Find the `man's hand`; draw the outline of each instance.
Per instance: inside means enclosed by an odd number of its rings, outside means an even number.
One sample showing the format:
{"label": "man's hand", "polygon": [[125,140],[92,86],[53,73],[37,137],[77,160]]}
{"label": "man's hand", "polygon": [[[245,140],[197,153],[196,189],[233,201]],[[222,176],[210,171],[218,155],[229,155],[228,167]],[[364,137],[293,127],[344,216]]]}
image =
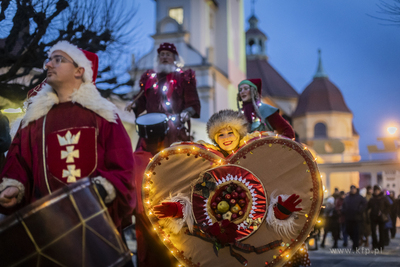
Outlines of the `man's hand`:
{"label": "man's hand", "polygon": [[129,112],[134,111],[132,110],[136,108],[136,102],[134,101],[129,102],[126,106],[125,109],[126,110]]}
{"label": "man's hand", "polygon": [[183,124],[184,123],[190,120],[190,112],[188,111],[182,111],[180,114],[180,120]]}
{"label": "man's hand", "polygon": [[13,186],[7,188],[0,193],[0,205],[4,207],[8,208],[12,207],[17,204],[17,198],[19,191],[19,190],[17,187]]}

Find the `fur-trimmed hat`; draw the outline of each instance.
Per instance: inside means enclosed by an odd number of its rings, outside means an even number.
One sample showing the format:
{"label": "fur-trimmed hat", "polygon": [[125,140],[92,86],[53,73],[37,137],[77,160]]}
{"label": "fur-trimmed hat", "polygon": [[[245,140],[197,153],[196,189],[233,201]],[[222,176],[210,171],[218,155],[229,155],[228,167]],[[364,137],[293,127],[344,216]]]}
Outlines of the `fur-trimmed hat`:
{"label": "fur-trimmed hat", "polygon": [[[54,45],[48,52],[49,57],[55,51],[61,51],[69,55],[78,66],[84,68],[85,72],[83,77],[84,83],[91,83],[95,84],[97,76],[98,70],[98,56],[94,53],[81,49],[74,45],[73,45],[67,41],[60,41]],[[36,95],[47,83],[47,78],[34,88],[30,90],[27,94],[28,99]]]}
{"label": "fur-trimmed hat", "polygon": [[217,132],[221,129],[229,126],[230,127],[236,129],[242,139],[248,132],[248,123],[246,119],[242,113],[236,111],[225,109],[227,110],[222,110],[217,113],[214,113],[208,121],[207,124],[207,132],[210,139],[215,142],[214,138]]}
{"label": "fur-trimmed hat", "polygon": [[83,78],[84,83],[88,83],[95,82],[97,76],[98,68],[98,56],[91,52],[83,50],[72,44],[67,41],[58,41],[48,52],[49,57],[53,52],[58,50],[63,52],[69,55],[72,59],[79,67],[84,67],[85,71]]}
{"label": "fur-trimmed hat", "polygon": [[172,43],[162,43],[157,50],[158,54],[162,51],[164,50],[172,52],[174,54],[178,55],[177,49],[176,48],[174,44]]}

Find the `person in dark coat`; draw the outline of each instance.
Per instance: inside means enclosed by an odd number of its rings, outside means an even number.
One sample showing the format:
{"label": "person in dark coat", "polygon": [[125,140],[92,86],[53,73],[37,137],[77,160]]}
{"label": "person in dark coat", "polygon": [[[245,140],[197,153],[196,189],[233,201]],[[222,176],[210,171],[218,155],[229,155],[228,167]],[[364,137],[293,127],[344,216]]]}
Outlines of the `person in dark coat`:
{"label": "person in dark coat", "polygon": [[[369,201],[367,206],[367,210],[370,211],[370,221],[371,227],[372,243],[373,249],[384,249],[385,224],[388,218],[387,215],[389,212],[390,203],[384,195],[380,186],[376,185],[375,184],[374,189],[373,197]],[[378,240],[376,232],[377,225],[379,228],[379,240]]]}
{"label": "person in dark coat", "polygon": [[340,234],[339,215],[338,211],[335,208],[335,200],[333,196],[332,196],[327,199],[326,207],[324,211],[325,222],[323,239],[321,243],[321,247],[324,248],[325,246],[325,240],[328,232],[331,232],[334,239],[334,243],[333,248],[338,248],[337,241],[339,238]]}
{"label": "person in dark coat", "polygon": [[[344,200],[346,196],[344,191],[340,191],[339,196],[340,197],[336,199],[335,204],[335,209],[337,212],[339,216],[339,220],[340,230],[343,236],[343,247],[347,247],[348,236],[347,232],[346,227],[345,217],[342,211]],[[338,235],[337,238],[338,240],[340,235]],[[335,243],[337,243],[337,240],[335,240]]]}
{"label": "person in dark coat", "polygon": [[352,248],[355,251],[359,245],[359,240],[361,223],[363,218],[363,213],[366,207],[366,200],[358,192],[357,188],[353,184],[350,188],[350,193],[346,198],[345,196],[344,202],[342,207],[342,211],[345,217],[347,233],[348,233],[353,243]]}
{"label": "person in dark coat", "polygon": [[390,209],[390,217],[392,221],[392,228],[390,228],[391,237],[392,239],[395,238],[396,232],[396,222],[397,218],[398,202],[395,198],[395,194],[394,191],[390,191],[389,197],[392,201],[393,203]]}
{"label": "person in dark coat", "polygon": [[[363,215],[362,229],[360,239],[360,246],[363,245],[366,247],[369,247],[369,236],[371,236],[371,229],[368,211],[366,210]],[[372,197],[373,191],[371,186],[369,184],[366,188],[366,193],[365,197],[367,204]]]}
{"label": "person in dark coat", "polygon": [[8,150],[11,143],[10,129],[9,124],[8,118],[0,112],[0,173],[1,173],[3,166],[5,162],[5,157],[4,153]]}

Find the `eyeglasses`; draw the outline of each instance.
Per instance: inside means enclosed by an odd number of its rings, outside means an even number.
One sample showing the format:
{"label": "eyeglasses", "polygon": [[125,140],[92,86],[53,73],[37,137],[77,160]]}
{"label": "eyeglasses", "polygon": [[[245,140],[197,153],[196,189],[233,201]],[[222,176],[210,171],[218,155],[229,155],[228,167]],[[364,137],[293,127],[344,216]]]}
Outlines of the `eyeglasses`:
{"label": "eyeglasses", "polygon": [[44,62],[43,65],[43,69],[46,70],[48,69],[46,65],[50,62],[51,62],[53,67],[57,67],[62,63],[71,63],[76,67],[78,67],[77,63],[76,63],[73,61],[69,60],[66,58],[60,55],[55,55],[57,56],[47,58]]}

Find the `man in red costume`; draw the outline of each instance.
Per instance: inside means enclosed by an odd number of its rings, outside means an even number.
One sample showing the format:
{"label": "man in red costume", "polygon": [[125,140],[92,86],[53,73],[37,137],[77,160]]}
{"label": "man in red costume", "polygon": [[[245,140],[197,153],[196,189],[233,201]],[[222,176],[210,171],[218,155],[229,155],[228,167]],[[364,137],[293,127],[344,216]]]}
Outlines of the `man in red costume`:
{"label": "man in red costume", "polygon": [[[162,113],[167,115],[169,130],[164,139],[154,140],[140,138],[137,145],[137,151],[148,151],[154,155],[163,149],[168,147],[173,143],[179,141],[186,141],[190,140],[190,118],[200,118],[200,103],[196,87],[195,71],[189,69],[184,71],[177,65],[180,60],[179,55],[174,44],[170,43],[162,43],[157,50],[158,54],[154,70],[148,70],[141,76],[140,83],[140,90],[139,94],[135,96],[133,101],[126,107],[128,111],[134,111],[137,118],[144,110],[148,113]],[[184,126],[187,122],[188,127]]]}
{"label": "man in red costume", "polygon": [[140,91],[128,105],[126,110],[135,112],[136,118],[145,111],[148,113],[162,113],[167,115],[169,130],[166,135],[155,140],[140,138],[134,155],[135,173],[135,182],[138,189],[137,198],[138,205],[135,213],[136,221],[136,233],[138,245],[137,259],[139,267],[142,266],[150,267],[155,266],[177,266],[178,262],[171,254],[167,248],[161,243],[153,229],[144,211],[141,195],[138,188],[142,188],[142,181],[144,172],[150,158],[165,148],[169,147],[173,143],[179,141],[187,141],[191,139],[190,134],[190,118],[200,118],[200,103],[196,87],[195,72],[190,69],[183,71],[177,63],[181,60],[174,44],[170,43],[162,43],[157,50],[158,53],[154,70],[147,70],[142,76],[140,80]]}
{"label": "man in red costume", "polygon": [[136,204],[133,180],[133,164],[132,151],[130,139],[116,113],[116,107],[110,102],[102,97],[94,84],[98,69],[98,58],[96,54],[82,50],[66,41],[60,41],[49,50],[49,57],[46,61],[44,66],[47,71],[47,82],[29,98],[27,110],[20,127],[14,138],[6,158],[6,163],[0,179],[0,213],[9,213],[84,177],[89,177],[94,180],[116,226],[121,232],[122,226],[122,220],[131,215]]}

